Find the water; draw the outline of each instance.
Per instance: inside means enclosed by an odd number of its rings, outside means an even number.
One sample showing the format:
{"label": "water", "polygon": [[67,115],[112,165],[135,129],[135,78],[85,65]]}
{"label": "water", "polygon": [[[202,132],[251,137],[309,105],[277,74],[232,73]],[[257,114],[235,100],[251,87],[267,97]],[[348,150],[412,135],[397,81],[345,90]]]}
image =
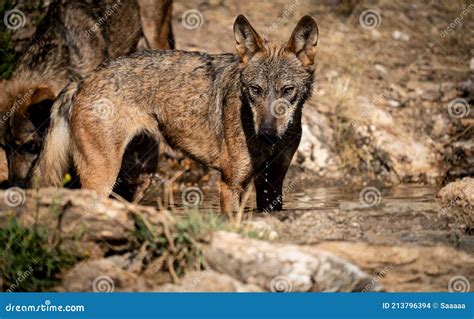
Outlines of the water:
{"label": "water", "polygon": [[[388,188],[361,187],[347,186],[333,186],[315,187],[300,185],[295,191],[284,193],[284,207],[285,211],[299,210],[308,211],[321,211],[340,208],[347,203],[359,204],[363,205],[367,204],[364,200],[363,194],[372,195],[376,201],[384,205],[391,205],[399,203],[410,203],[413,205],[417,203],[434,203],[437,192],[437,188],[432,186],[424,186],[407,184]],[[219,196],[217,188],[212,190],[201,191],[199,195],[203,197],[200,207],[203,210],[208,210],[219,211]],[[175,191],[173,195],[174,201],[174,207],[178,212],[186,208],[186,202],[183,192],[177,192]],[[253,191],[246,204],[246,209],[254,209],[256,199]],[[145,204],[153,205],[152,200],[147,200]]]}

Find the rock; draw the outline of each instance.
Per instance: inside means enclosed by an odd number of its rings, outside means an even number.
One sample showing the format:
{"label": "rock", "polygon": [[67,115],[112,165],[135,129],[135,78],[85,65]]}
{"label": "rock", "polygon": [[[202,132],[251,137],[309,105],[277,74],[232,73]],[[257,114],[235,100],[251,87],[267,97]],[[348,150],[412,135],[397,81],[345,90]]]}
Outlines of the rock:
{"label": "rock", "polygon": [[303,113],[302,126],[303,135],[295,157],[295,159],[302,158],[303,160],[301,164],[304,167],[317,172],[334,169],[337,161],[337,156],[332,152],[330,147],[334,144],[333,138],[334,132],[327,117],[324,116],[309,105],[307,105]]}
{"label": "rock", "polygon": [[387,73],[387,71],[385,67],[379,64],[375,64],[374,68],[382,75],[386,75]]}
{"label": "rock", "polygon": [[[451,152],[446,156],[449,156],[450,164],[451,165],[447,174],[449,177],[453,177],[457,178],[467,176],[472,176],[474,173],[474,133],[463,137],[468,139],[459,140],[451,144],[449,148]],[[465,124],[469,125],[467,120]]]}
{"label": "rock", "polygon": [[63,278],[62,284],[55,290],[67,292],[104,292],[137,291],[144,291],[148,290],[143,278],[131,272],[122,269],[113,260],[105,259],[89,260],[78,264],[66,273]]}
{"label": "rock", "polygon": [[441,100],[444,102],[448,102],[453,100],[458,97],[460,93],[459,93],[455,84],[451,82],[445,82],[441,84],[441,91],[443,95]]}
{"label": "rock", "polygon": [[396,122],[391,114],[378,107],[369,105],[364,113],[364,117],[372,124],[367,127],[360,125],[356,127],[356,132],[362,141],[371,147],[371,153],[383,155],[384,165],[388,166],[396,175],[398,179],[408,181],[415,181],[426,177],[431,181],[442,174],[441,173],[435,151],[427,139],[417,139],[415,135],[407,131],[402,124]]}
{"label": "rock", "polygon": [[378,40],[380,39],[382,35],[381,34],[378,30],[374,29],[371,29],[370,32],[370,34],[373,40]]}
{"label": "rock", "polygon": [[415,90],[419,89],[419,82],[414,80],[411,80],[407,82],[406,85],[407,88],[412,91],[417,91]]}
{"label": "rock", "polygon": [[460,275],[465,277],[472,283],[474,279],[474,268],[467,265],[474,265],[474,255],[455,249],[451,246],[437,245],[430,247],[407,245],[393,245],[369,244],[364,242],[342,241],[326,241],[317,247],[338,255],[351,262],[355,263],[367,273],[372,275],[371,283],[378,283],[383,285],[389,292],[448,292],[450,279]]}
{"label": "rock", "polygon": [[466,177],[461,180],[449,183],[439,191],[437,198],[441,206],[442,206],[441,213],[451,215],[455,220],[455,221],[466,225],[467,230],[474,229],[474,178]]}
{"label": "rock", "polygon": [[0,227],[4,227],[12,218],[16,218],[23,226],[28,227],[37,222],[47,227],[51,230],[59,230],[62,240],[72,240],[79,239],[85,242],[122,241],[128,239],[135,229],[133,215],[129,212],[133,211],[146,217],[150,223],[154,225],[157,232],[163,231],[160,225],[167,217],[151,207],[136,205],[98,196],[94,191],[82,189],[78,190],[55,188],[48,188],[36,190],[26,190],[15,188],[0,191],[0,197],[4,199],[0,204]]}
{"label": "rock", "polygon": [[423,94],[421,95],[422,99],[430,101],[434,101],[438,100],[441,96],[441,93],[439,91],[433,90],[429,90],[431,91],[427,91]]}
{"label": "rock", "polygon": [[373,141],[375,148],[380,150],[385,153],[388,161],[387,165],[394,171],[401,181],[419,181],[420,178],[425,178],[429,181],[433,181],[441,175],[440,169],[438,163],[435,153],[431,145],[427,144],[425,140],[419,140],[399,126],[388,127],[383,125],[381,126],[374,126],[372,132]]}
{"label": "rock", "polygon": [[395,100],[388,100],[387,103],[388,106],[393,108],[397,108],[400,107],[401,104],[399,104],[401,103]]}
{"label": "rock", "polygon": [[261,287],[249,284],[245,284],[227,275],[218,273],[212,270],[208,269],[209,270],[188,272],[181,280],[181,284],[166,284],[159,287],[156,291],[167,292],[259,292],[263,291]]}
{"label": "rock", "polygon": [[[211,268],[228,275],[244,283],[256,285],[270,291],[362,291],[370,282],[370,278],[357,267],[336,256],[321,250],[305,250],[298,246],[272,243],[244,238],[237,234],[224,232],[218,232],[213,235],[211,242],[203,247],[203,255]],[[376,292],[383,288],[377,284],[373,288]]]}
{"label": "rock", "polygon": [[325,75],[329,82],[330,80],[330,82],[334,79],[338,78],[340,76],[338,71],[334,70],[330,70],[326,72]]}
{"label": "rock", "polygon": [[[87,190],[73,190],[50,188],[35,190],[21,190],[14,187],[7,190],[1,190],[0,194],[5,200],[0,203],[0,226],[4,225],[14,216],[20,223],[26,227],[38,221],[45,226],[53,228],[59,228],[64,239],[79,237],[86,241],[117,240],[125,239],[134,229],[134,223],[125,204],[112,199],[99,197],[95,192]],[[38,210],[37,215],[31,213]],[[59,216],[57,211],[62,212]]]}
{"label": "rock", "polygon": [[408,93],[406,89],[396,84],[392,84],[394,83],[390,84],[390,88],[395,92],[397,93],[399,97],[403,99],[404,98],[406,97]]}
{"label": "rock", "polygon": [[470,62],[469,66],[470,64],[470,69],[474,71],[474,58],[471,58]]}
{"label": "rock", "polygon": [[445,135],[449,133],[451,126],[451,122],[446,119],[442,114],[438,114],[438,115],[433,116],[433,125],[432,129],[431,134],[436,137],[440,137]]}
{"label": "rock", "polygon": [[392,36],[393,39],[399,41],[409,41],[410,38],[408,34],[405,33],[398,30],[394,30],[396,31],[393,31]]}
{"label": "rock", "polygon": [[426,82],[415,80],[409,80],[406,85],[409,90],[413,91],[417,94],[415,95],[420,95],[425,94],[425,93],[430,91],[439,92],[440,88],[440,85],[435,83],[430,82]]}
{"label": "rock", "polygon": [[372,105],[367,105],[366,111],[364,112],[365,116],[370,122],[372,124],[384,126],[390,126],[394,125],[394,120],[391,114],[380,108]]}
{"label": "rock", "polygon": [[277,231],[268,223],[265,220],[261,219],[259,220],[252,220],[245,223],[246,229],[257,233],[258,238],[266,239],[272,241],[278,239],[279,235]]}

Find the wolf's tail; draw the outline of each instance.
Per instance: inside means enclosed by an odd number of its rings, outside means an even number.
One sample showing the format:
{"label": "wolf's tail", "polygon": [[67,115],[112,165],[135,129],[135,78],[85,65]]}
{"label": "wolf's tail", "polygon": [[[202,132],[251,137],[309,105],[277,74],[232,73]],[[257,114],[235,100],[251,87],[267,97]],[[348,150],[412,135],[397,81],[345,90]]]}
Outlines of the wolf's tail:
{"label": "wolf's tail", "polygon": [[75,96],[79,85],[78,83],[71,83],[64,89],[53,104],[51,112],[51,119],[50,126],[45,136],[42,150],[36,163],[32,170],[29,187],[34,187],[59,186],[65,183],[65,177],[70,166],[72,157],[71,150],[71,139],[69,121]]}

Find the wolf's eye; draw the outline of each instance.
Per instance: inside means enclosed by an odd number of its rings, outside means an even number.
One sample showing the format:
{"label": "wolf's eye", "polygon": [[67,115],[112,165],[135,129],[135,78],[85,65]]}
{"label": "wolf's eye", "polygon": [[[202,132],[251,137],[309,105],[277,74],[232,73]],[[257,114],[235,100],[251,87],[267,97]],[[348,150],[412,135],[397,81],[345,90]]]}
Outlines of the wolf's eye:
{"label": "wolf's eye", "polygon": [[285,86],[284,88],[283,86],[282,93],[285,95],[289,95],[293,93],[295,89],[295,87],[293,86]]}
{"label": "wolf's eye", "polygon": [[251,87],[250,85],[250,90],[252,94],[257,95],[259,95],[261,92],[262,91],[260,87],[256,85],[252,85]]}

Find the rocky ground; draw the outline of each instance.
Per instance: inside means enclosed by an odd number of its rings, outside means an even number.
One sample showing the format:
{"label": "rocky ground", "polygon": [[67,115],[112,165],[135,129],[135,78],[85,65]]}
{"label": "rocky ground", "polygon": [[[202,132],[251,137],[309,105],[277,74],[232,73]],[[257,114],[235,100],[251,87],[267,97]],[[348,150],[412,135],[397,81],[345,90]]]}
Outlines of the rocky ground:
{"label": "rocky ground", "polygon": [[[253,196],[247,202],[248,208],[240,219],[218,222],[214,219],[189,219],[180,205],[182,190],[197,186],[205,196],[202,213],[217,207],[216,174],[166,148],[154,188],[143,197],[142,206],[134,206],[112,199],[101,200],[86,191],[45,190],[20,193],[21,205],[0,205],[0,224],[4,229],[14,215],[29,230],[38,220],[57,238],[45,238],[55,246],[74,247],[80,256],[75,264],[60,272],[60,282],[47,288],[62,291],[118,290],[123,291],[379,291],[469,291],[474,283],[474,190],[473,169],[474,113],[470,110],[473,99],[474,66],[472,5],[459,1],[427,1],[414,4],[383,1],[348,2],[299,0],[289,1],[176,1],[173,24],[178,49],[214,52],[234,52],[232,21],[240,12],[246,15],[258,31],[273,39],[286,41],[299,18],[306,13],[314,16],[321,30],[317,60],[316,83],[313,94],[304,111],[304,136],[286,182],[286,210],[272,215],[258,215],[252,212]],[[30,29],[13,36],[19,46],[31,33]],[[9,276],[7,288],[17,280],[17,276]]]}
{"label": "rocky ground", "polygon": [[[74,256],[74,262],[63,266],[48,289],[59,291],[355,291],[468,291],[474,276],[474,243],[472,232],[474,224],[473,196],[474,178],[449,184],[439,192],[437,201],[425,201],[423,196],[407,202],[388,195],[375,202],[340,200],[337,207],[288,209],[275,214],[252,216],[251,210],[230,220],[209,211],[209,207],[196,211],[177,207],[169,210],[132,204],[119,199],[101,199],[95,193],[85,190],[43,189],[24,192],[11,189],[0,192],[0,196],[5,199],[0,206],[0,225],[4,263],[19,266],[16,273],[4,268],[5,289],[29,290],[21,284],[44,272],[45,264],[63,261]],[[32,229],[43,235],[36,238],[49,248],[40,251],[36,242],[25,241]],[[290,201],[289,206],[298,204]],[[25,276],[25,269],[31,269]]]}

